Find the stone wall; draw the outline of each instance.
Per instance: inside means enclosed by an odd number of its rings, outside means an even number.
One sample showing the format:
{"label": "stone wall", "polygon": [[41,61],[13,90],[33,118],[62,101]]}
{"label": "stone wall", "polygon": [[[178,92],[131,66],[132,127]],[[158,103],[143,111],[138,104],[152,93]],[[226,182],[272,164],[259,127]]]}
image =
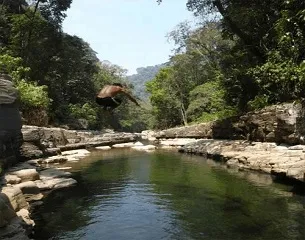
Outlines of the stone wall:
{"label": "stone wall", "polygon": [[305,130],[305,107],[299,103],[288,103],[284,104],[270,106],[258,111],[250,112],[242,116],[234,117],[219,121],[169,129],[156,133],[156,138],[197,138],[220,139],[245,140],[265,142],[269,142],[284,143],[292,145],[297,144],[304,144]]}
{"label": "stone wall", "polygon": [[13,86],[11,79],[8,75],[0,74],[0,167],[3,168],[12,165],[18,161],[19,153],[19,149],[22,143],[22,136],[21,129],[22,125],[17,103],[18,95],[17,90]]}

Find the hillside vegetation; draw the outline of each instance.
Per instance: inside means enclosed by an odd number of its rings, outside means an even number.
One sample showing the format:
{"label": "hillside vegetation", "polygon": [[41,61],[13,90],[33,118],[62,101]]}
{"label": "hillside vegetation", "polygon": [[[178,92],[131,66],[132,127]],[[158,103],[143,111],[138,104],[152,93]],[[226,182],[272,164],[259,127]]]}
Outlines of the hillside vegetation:
{"label": "hillside vegetation", "polygon": [[195,122],[215,120],[242,113],[269,105],[283,102],[298,101],[305,97],[305,1],[292,0],[188,0],[185,5],[201,22],[196,29],[191,29],[186,21],[180,24],[167,36],[176,44],[175,53],[171,58],[167,67],[162,69],[153,80],[147,83],[147,87],[153,109],[153,124],[155,128],[165,128]]}
{"label": "hillside vegetation", "polygon": [[[302,100],[305,96],[305,0],[186,0],[186,6],[200,22],[195,28],[190,28],[187,22],[182,22],[168,34],[168,38],[175,43],[174,53],[166,64],[139,68],[137,74],[127,77],[124,69],[108,62],[100,62],[91,46],[78,36],[72,36],[62,31],[62,23],[66,16],[65,12],[71,5],[72,0],[0,0],[0,71],[8,73],[13,77],[15,86],[20,90],[21,109],[25,123],[39,125],[68,125],[73,128],[86,124],[85,128],[96,129],[118,126],[119,129],[138,131],[147,128],[165,128],[199,122],[220,119],[278,103]],[[125,100],[112,117],[101,110],[94,100],[96,93],[105,84],[113,82],[129,82],[139,98],[143,99],[142,108],[136,108]]]}

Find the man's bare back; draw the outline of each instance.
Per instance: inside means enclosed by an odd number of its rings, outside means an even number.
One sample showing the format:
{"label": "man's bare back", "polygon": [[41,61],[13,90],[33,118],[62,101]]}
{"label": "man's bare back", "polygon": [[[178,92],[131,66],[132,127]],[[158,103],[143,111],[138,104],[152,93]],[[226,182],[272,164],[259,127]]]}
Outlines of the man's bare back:
{"label": "man's bare back", "polygon": [[99,105],[103,106],[105,110],[112,110],[120,105],[122,100],[118,98],[115,97],[120,94],[127,96],[129,100],[130,100],[136,104],[136,105],[140,106],[136,99],[132,96],[128,92],[121,84],[117,83],[116,83],[112,85],[105,85],[101,90],[96,97],[96,101]]}
{"label": "man's bare back", "polygon": [[101,98],[110,97],[114,97],[122,91],[122,87],[118,86],[110,85],[105,85],[101,90],[97,96],[97,97]]}

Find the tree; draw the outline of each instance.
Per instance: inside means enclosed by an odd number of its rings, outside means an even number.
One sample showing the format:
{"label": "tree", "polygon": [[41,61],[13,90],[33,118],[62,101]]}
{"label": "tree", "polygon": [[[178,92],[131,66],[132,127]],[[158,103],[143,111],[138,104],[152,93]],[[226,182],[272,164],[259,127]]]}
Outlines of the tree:
{"label": "tree", "polygon": [[203,122],[215,120],[224,118],[229,116],[234,115],[235,111],[232,107],[229,107],[226,103],[224,96],[225,96],[225,91],[222,87],[219,81],[210,81],[196,87],[190,92],[190,103],[187,110],[187,113],[190,121],[195,122]]}
{"label": "tree", "polygon": [[173,69],[168,67],[160,70],[160,71],[153,80],[146,83],[147,90],[150,94],[150,101],[152,105],[152,113],[154,117],[153,126],[155,128],[162,129],[171,127],[182,124],[181,105],[177,97],[171,90],[172,79]]}

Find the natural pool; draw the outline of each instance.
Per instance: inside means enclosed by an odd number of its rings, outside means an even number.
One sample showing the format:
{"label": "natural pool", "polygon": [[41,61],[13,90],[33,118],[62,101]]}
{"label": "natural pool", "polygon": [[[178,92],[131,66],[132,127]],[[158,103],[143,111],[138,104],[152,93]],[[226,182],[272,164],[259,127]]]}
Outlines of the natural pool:
{"label": "natural pool", "polygon": [[229,170],[222,166],[204,158],[163,151],[151,153],[145,153],[123,149],[121,150],[99,151],[93,152],[91,156],[76,163],[69,163],[64,166],[72,166],[72,171],[79,184],[75,187],[55,192],[47,197],[44,204],[38,208],[34,216],[36,223],[34,239],[42,240],[46,239],[93,240],[148,240],[171,239],[176,240],[203,239],[232,240],[241,239],[245,240],[258,239],[305,239],[305,201],[304,196],[295,195],[288,191],[291,187],[272,182],[270,176],[253,173],[239,172]]}

